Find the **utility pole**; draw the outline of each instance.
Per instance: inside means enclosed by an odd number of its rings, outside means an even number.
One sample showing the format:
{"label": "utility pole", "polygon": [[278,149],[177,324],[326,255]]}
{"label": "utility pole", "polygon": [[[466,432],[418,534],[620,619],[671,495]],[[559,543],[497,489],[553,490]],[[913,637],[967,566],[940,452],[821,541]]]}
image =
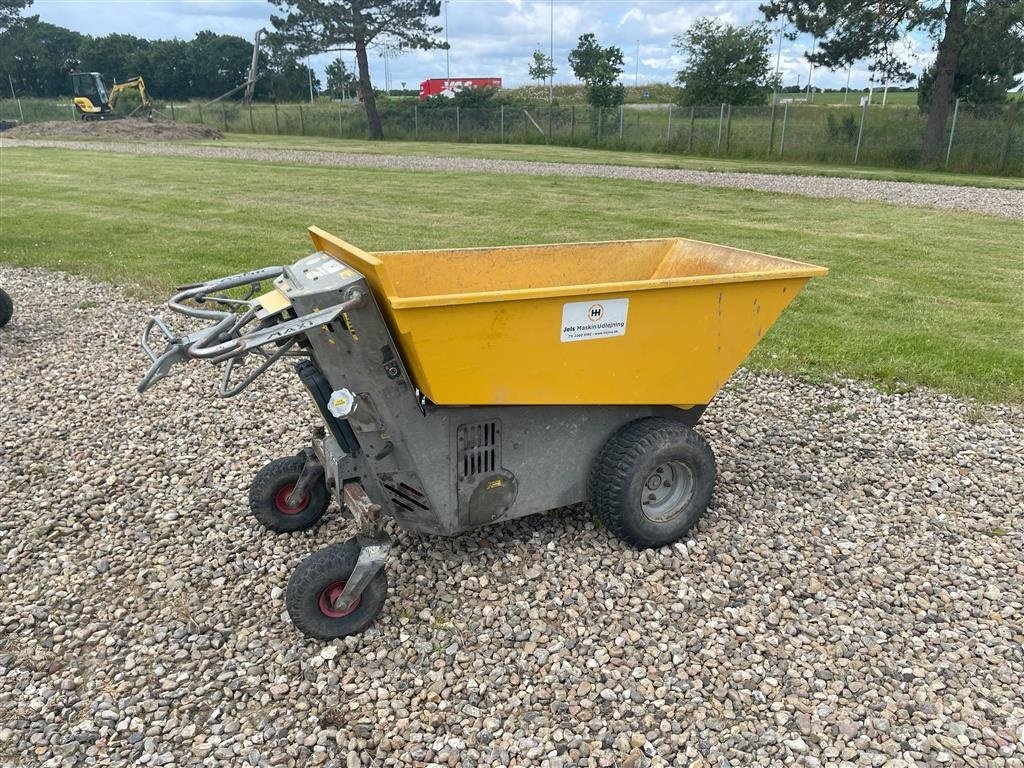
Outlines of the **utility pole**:
{"label": "utility pole", "polygon": [[780,85],[779,80],[781,57],[781,52],[783,36],[783,27],[779,27],[779,35],[776,66],[775,71],[775,76],[773,92],[773,104],[778,101],[778,93]]}
{"label": "utility pole", "polygon": [[[553,49],[553,27],[554,5],[554,0],[550,0],[549,7],[549,66],[554,68]],[[553,73],[549,78],[549,105],[553,103]]]}
{"label": "utility pole", "polygon": [[446,78],[451,79],[450,70],[450,62],[449,51],[450,47],[449,43],[448,20],[448,0],[445,0],[444,7],[444,11],[445,17],[444,21],[445,31],[445,41],[446,45],[445,49],[446,63]]}
{"label": "utility pole", "polygon": [[[814,65],[811,61],[809,72],[807,86],[807,101],[810,102],[812,98],[811,93],[811,86],[812,77],[814,69]],[[816,36],[812,40],[811,53],[813,56],[814,49],[816,46]]]}
{"label": "utility pole", "polygon": [[847,79],[846,84],[846,88],[844,92],[844,105],[847,104],[847,99],[849,91],[850,83],[850,78],[852,71],[852,62],[848,67]]}
{"label": "utility pole", "polygon": [[640,42],[641,41],[637,40],[635,69],[634,88],[638,87],[638,74],[640,58]]}
{"label": "utility pole", "polygon": [[309,86],[310,104],[312,105],[314,100],[313,93],[312,74],[312,70],[310,66],[310,60],[308,55],[307,57],[307,70]]}

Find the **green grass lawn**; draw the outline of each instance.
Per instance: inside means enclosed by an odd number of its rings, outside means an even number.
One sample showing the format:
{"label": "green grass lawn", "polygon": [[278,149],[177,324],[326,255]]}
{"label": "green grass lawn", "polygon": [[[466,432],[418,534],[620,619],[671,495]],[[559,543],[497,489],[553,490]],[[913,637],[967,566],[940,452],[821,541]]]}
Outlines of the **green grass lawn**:
{"label": "green grass lawn", "polygon": [[891,386],[924,385],[989,401],[1024,402],[1024,329],[1021,319],[1024,260],[1020,255],[1020,222],[985,216],[745,191],[609,180],[324,168],[297,165],[137,156],[30,148],[4,148],[0,160],[0,262],[46,266],[140,288],[146,295],[166,297],[174,285],[264,265],[290,263],[310,250],[304,227],[315,223],[367,249],[451,247],[682,235],[830,266],[831,276],[813,281],[757,349],[748,364],[816,378],[839,373]]}
{"label": "green grass lawn", "polygon": [[220,146],[282,148],[365,154],[390,154],[410,156],[453,157],[568,163],[583,163],[694,170],[808,175],[1015,189],[1024,189],[1024,178],[1004,177],[906,169],[878,168],[846,168],[823,165],[736,159],[687,157],[653,153],[593,149],[545,145],[539,145],[393,141],[380,142],[316,137],[228,134],[224,139],[206,142],[193,142]]}

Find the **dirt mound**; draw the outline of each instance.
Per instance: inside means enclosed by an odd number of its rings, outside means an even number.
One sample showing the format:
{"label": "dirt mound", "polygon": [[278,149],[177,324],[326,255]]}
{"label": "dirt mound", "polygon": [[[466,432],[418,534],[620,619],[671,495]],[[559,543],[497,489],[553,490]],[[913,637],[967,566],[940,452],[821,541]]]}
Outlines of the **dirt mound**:
{"label": "dirt mound", "polygon": [[138,119],[119,119],[100,121],[54,121],[24,124],[3,132],[3,136],[12,138],[63,137],[77,137],[92,136],[109,138],[171,140],[180,139],[215,139],[223,137],[222,131],[206,125],[160,121],[150,122]]}

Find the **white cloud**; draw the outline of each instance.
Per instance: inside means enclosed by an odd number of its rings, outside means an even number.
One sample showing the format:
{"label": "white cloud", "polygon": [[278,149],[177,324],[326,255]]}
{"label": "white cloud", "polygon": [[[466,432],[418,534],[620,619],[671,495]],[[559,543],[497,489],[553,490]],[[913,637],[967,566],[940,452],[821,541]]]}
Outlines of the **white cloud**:
{"label": "white cloud", "polygon": [[[672,45],[673,37],[686,31],[700,17],[711,16],[733,24],[744,24],[760,19],[757,3],[713,2],[662,2],[650,0],[588,2],[572,0],[479,0],[449,0],[448,9],[451,75],[456,76],[501,76],[509,86],[529,82],[527,71],[530,56],[537,45],[546,52],[553,36],[557,83],[574,81],[566,58],[580,35],[592,31],[602,43],[620,46],[626,58],[625,82],[632,82],[635,69],[637,40],[640,44],[640,82],[671,82],[684,61]],[[270,27],[269,15],[281,13],[274,5],[263,0],[164,0],[158,3],[115,0],[37,0],[28,12],[39,15],[46,21],[96,36],[116,32],[151,38],[190,38],[203,29],[250,39],[259,27]],[[393,88],[403,81],[411,88],[425,78],[445,75],[445,52],[437,50],[406,52],[389,61]],[[811,40],[784,43],[781,69],[785,83],[795,83],[798,73],[805,84],[809,66],[803,57]],[[906,42],[906,56],[918,73],[934,56],[930,41],[914,38]],[[816,86],[843,87],[847,73],[816,70],[813,77]],[[370,56],[374,81],[383,84],[384,60],[376,52]],[[867,87],[869,75],[865,67],[854,67],[852,86]],[[320,71],[336,54],[311,57],[312,65]],[[353,56],[347,52],[342,56],[351,63]],[[443,23],[444,12],[436,23]]]}

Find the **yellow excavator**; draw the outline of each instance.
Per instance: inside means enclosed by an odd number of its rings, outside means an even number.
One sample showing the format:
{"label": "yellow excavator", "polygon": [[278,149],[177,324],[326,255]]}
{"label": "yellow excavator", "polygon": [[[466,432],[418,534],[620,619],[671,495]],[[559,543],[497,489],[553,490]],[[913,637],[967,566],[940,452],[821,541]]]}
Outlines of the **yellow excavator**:
{"label": "yellow excavator", "polygon": [[[155,118],[155,108],[148,96],[142,76],[133,77],[112,86],[108,94],[100,74],[96,72],[72,72],[71,77],[76,111],[82,120],[89,121],[114,119],[133,116],[141,110],[146,110],[146,118],[151,121]],[[119,115],[113,111],[121,94],[129,91],[138,93],[140,104],[128,115]]]}

